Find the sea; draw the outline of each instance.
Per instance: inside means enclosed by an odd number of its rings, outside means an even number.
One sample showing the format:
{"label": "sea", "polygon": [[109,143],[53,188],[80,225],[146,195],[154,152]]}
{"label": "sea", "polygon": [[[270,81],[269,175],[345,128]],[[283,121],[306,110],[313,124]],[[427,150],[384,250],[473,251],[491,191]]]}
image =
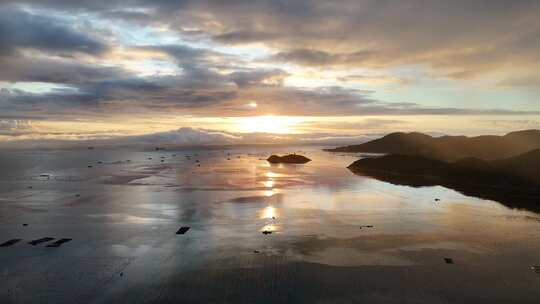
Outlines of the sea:
{"label": "sea", "polygon": [[[350,172],[346,166],[367,155],[324,152],[323,147],[244,146],[240,147],[163,149],[116,149],[96,147],[88,150],[0,151],[0,303],[485,303],[538,303],[540,296],[540,215],[533,210],[519,209],[506,202],[468,196],[442,186],[416,187],[389,183]],[[265,160],[271,154],[299,153],[313,160],[306,164],[270,164]]]}

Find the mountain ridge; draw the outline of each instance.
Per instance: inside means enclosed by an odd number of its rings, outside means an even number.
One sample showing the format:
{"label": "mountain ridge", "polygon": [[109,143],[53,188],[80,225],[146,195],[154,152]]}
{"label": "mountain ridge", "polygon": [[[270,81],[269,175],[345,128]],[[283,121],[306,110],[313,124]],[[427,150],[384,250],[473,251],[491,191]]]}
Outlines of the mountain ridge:
{"label": "mountain ridge", "polygon": [[334,152],[354,152],[411,155],[421,155],[431,158],[449,161],[454,161],[468,157],[472,157],[484,160],[491,160],[508,158],[519,155],[532,150],[540,148],[540,130],[530,129],[531,130],[513,131],[502,136],[492,135],[485,135],[473,137],[461,136],[448,136],[434,137],[423,133],[415,132],[406,133],[402,132],[397,132],[391,133],[381,138],[370,141],[362,144],[339,147],[332,149],[325,149],[325,151]]}

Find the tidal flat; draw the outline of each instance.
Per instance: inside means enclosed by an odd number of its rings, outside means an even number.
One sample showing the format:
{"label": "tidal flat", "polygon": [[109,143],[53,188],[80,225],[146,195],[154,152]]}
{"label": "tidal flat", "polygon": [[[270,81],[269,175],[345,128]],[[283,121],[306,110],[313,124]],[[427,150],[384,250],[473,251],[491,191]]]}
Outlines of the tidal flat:
{"label": "tidal flat", "polygon": [[[540,297],[540,275],[535,269],[540,263],[540,214],[495,200],[479,199],[439,186],[414,187],[395,184],[353,174],[346,167],[362,155],[324,152],[321,147],[244,147],[227,149],[197,149],[136,151],[103,149],[71,151],[18,151],[0,152],[0,242],[8,245],[0,247],[0,303],[354,303],[358,302],[409,303],[536,303]],[[298,153],[313,160],[306,164],[271,164],[265,160],[270,154]]]}

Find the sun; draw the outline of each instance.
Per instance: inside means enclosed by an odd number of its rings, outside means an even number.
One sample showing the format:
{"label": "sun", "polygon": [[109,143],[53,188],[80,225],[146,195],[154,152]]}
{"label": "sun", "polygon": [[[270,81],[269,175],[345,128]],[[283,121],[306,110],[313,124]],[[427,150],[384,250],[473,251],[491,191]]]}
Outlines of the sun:
{"label": "sun", "polygon": [[271,133],[280,134],[295,133],[295,126],[302,122],[303,119],[299,117],[281,116],[267,115],[262,116],[237,118],[238,128],[238,132],[251,133]]}

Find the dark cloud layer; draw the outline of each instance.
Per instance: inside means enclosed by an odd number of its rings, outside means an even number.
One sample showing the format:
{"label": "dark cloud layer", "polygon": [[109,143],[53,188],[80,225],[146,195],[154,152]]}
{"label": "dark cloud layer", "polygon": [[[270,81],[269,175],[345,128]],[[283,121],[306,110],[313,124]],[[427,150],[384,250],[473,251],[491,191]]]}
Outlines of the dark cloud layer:
{"label": "dark cloud layer", "polygon": [[[533,0],[461,0],[455,1],[437,0],[389,1],[371,0],[352,0],[333,2],[319,0],[291,1],[274,0],[262,1],[204,1],[136,0],[114,1],[79,1],[42,0],[36,1],[12,1],[67,11],[92,11],[104,14],[123,12],[127,15],[134,15],[133,8],[141,8],[143,12],[135,12],[141,18],[129,18],[134,22],[152,22],[156,20],[180,30],[186,27],[196,27],[199,33],[204,32],[217,41],[234,44],[260,42],[276,48],[279,52],[278,58],[302,64],[316,64],[320,65],[341,64],[384,65],[402,63],[418,63],[449,71],[448,75],[471,70],[469,76],[508,64],[539,62],[536,55],[540,50],[540,22],[537,17],[540,7],[540,2]],[[142,18],[145,14],[152,18]]]}
{"label": "dark cloud layer", "polygon": [[[496,0],[420,0],[404,1],[356,0],[333,2],[319,0],[307,1],[257,1],[83,0],[27,0],[15,1],[5,0],[0,5],[0,81],[10,83],[38,82],[60,85],[66,88],[37,93],[16,89],[5,89],[0,92],[0,107],[3,117],[15,119],[29,116],[46,119],[52,115],[78,116],[91,115],[113,115],[118,112],[176,113],[211,116],[244,116],[260,114],[322,116],[342,115],[487,114],[499,115],[534,114],[539,112],[490,109],[476,110],[474,105],[467,109],[447,107],[426,107],[413,103],[389,103],[375,98],[373,92],[325,86],[311,88],[291,87],[283,84],[289,73],[282,68],[248,64],[250,59],[211,48],[216,45],[240,45],[257,43],[266,47],[269,55],[256,63],[290,64],[313,68],[385,68],[406,65],[423,65],[433,70],[435,75],[457,79],[474,78],[499,69],[517,66],[526,72],[500,83],[501,86],[534,86],[538,81],[540,42],[540,2],[523,0],[510,1]],[[82,13],[98,23],[122,22],[143,28],[160,26],[174,32],[189,41],[195,37],[204,43],[197,47],[181,42],[138,44],[96,33],[94,27],[75,27],[67,19]],[[155,52],[173,64],[180,72],[167,75],[143,75],[124,66],[114,66],[106,62],[107,56],[120,49],[125,52]],[[252,100],[258,104],[256,109],[243,107]],[[370,77],[355,77],[364,81]]]}
{"label": "dark cloud layer", "polygon": [[38,58],[15,56],[7,56],[5,57],[0,57],[0,65],[2,68],[2,73],[0,73],[0,81],[15,82],[43,82],[54,83],[75,84],[110,79],[116,79],[121,78],[129,72],[117,67],[110,67],[98,66],[71,59]]}
{"label": "dark cloud layer", "polygon": [[27,48],[61,53],[74,52],[78,52],[92,54],[98,54],[106,50],[106,45],[98,40],[73,30],[69,25],[63,23],[56,19],[41,15],[34,15],[21,10],[11,9],[0,9],[0,54],[9,54],[14,52],[20,48]]}

